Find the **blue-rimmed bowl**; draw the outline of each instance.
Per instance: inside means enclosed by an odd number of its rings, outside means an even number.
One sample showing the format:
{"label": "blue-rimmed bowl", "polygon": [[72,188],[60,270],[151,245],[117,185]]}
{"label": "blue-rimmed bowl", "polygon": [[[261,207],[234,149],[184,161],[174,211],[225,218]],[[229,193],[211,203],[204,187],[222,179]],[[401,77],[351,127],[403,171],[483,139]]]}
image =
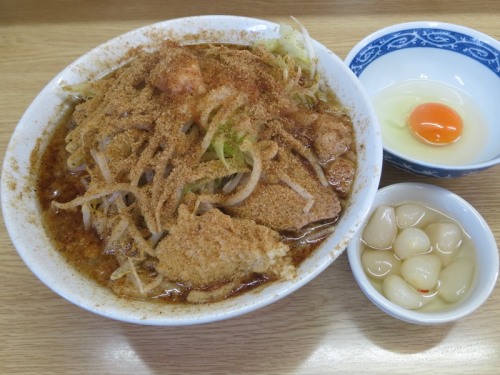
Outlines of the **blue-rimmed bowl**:
{"label": "blue-rimmed bowl", "polygon": [[[360,80],[372,100],[384,89],[416,80],[443,84],[471,101],[483,120],[484,128],[481,130],[464,128],[464,132],[469,131],[474,134],[482,149],[473,159],[456,165],[455,160],[451,163],[437,163],[429,155],[425,161],[414,155],[410,156],[404,148],[389,143],[381,125],[384,144],[384,159],[400,168],[414,173],[436,177],[449,178],[472,174],[500,163],[500,44],[498,40],[466,27],[440,22],[411,22],[390,26],[377,31],[366,37],[355,46],[346,57],[345,62]],[[461,152],[452,150],[458,156]]]}

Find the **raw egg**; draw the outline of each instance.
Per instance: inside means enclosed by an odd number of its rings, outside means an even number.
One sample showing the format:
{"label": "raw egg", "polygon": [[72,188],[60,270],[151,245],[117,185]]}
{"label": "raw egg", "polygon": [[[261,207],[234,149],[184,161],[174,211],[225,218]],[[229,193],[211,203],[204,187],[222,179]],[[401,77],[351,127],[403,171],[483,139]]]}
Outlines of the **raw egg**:
{"label": "raw egg", "polygon": [[427,79],[415,79],[392,84],[379,90],[372,98],[377,116],[380,124],[384,148],[396,154],[420,161],[444,166],[467,165],[481,162],[490,158],[491,150],[485,147],[485,140],[489,139],[490,130],[484,116],[472,97],[462,90],[440,82]]}
{"label": "raw egg", "polygon": [[418,139],[433,145],[447,145],[458,140],[462,133],[463,124],[460,115],[450,107],[441,103],[426,103],[418,105],[411,113],[408,120],[408,124],[412,132]]}

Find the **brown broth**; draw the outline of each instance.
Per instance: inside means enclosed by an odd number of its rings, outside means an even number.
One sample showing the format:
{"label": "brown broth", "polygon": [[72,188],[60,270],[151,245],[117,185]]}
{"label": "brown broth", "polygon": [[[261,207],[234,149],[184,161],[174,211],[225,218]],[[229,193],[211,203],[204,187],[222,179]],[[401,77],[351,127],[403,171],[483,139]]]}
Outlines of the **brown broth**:
{"label": "brown broth", "polygon": [[[85,230],[81,212],[79,208],[73,211],[65,210],[57,210],[51,207],[51,203],[54,199],[65,202],[69,201],[86,192],[81,180],[87,172],[69,172],[66,162],[69,154],[65,149],[65,140],[70,124],[70,118],[68,114],[61,122],[52,136],[46,149],[43,154],[38,174],[37,193],[42,209],[43,221],[46,230],[55,247],[70,265],[89,278],[104,286],[109,286],[113,283],[120,283],[121,281],[110,281],[110,275],[119,265],[114,255],[104,253],[104,242],[93,229]],[[305,260],[322,243],[321,239],[306,245],[298,245],[297,235],[289,233],[283,233],[283,239],[290,247],[293,264],[297,266]],[[230,296],[237,295],[271,281],[273,281],[260,275],[256,275],[236,289]],[[161,294],[155,298],[168,302],[183,302],[188,292],[184,292],[181,296],[177,295]]]}
{"label": "brown broth", "polygon": [[51,203],[55,198],[64,201],[68,201],[83,193],[85,189],[81,182],[84,172],[76,173],[71,173],[66,166],[66,161],[69,154],[65,149],[65,138],[68,127],[68,118],[65,117],[54,133],[42,157],[37,185],[37,193],[42,209],[44,226],[56,248],[73,267],[102,285],[106,285],[112,272],[117,268],[118,264],[114,256],[102,253],[103,242],[93,230],[85,230],[80,210],[71,211],[67,210],[56,210],[51,208]]}

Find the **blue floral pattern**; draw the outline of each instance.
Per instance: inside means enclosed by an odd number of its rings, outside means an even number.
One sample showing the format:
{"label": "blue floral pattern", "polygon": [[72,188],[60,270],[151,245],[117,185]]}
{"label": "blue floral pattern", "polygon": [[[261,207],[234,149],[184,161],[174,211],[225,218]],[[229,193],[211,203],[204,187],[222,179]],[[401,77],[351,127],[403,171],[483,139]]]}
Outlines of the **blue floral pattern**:
{"label": "blue floral pattern", "polygon": [[431,168],[410,162],[399,157],[384,150],[384,160],[405,171],[414,173],[415,174],[422,175],[439,178],[454,178],[474,174],[478,172],[487,168],[487,167],[478,168],[474,169],[456,169],[448,169],[445,167],[433,167]]}
{"label": "blue floral pattern", "polygon": [[378,58],[386,54],[403,49],[419,47],[434,48],[452,51],[474,59],[492,71],[500,78],[500,52],[490,45],[475,38],[461,33],[435,28],[415,28],[392,33],[379,38],[361,49],[359,53],[353,58],[349,66],[358,77],[368,65]]}

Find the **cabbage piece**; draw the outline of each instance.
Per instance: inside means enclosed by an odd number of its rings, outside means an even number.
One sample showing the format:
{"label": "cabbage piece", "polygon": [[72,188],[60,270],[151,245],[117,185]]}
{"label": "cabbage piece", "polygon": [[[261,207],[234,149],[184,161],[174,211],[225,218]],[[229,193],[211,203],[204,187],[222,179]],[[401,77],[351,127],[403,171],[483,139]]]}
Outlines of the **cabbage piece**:
{"label": "cabbage piece", "polygon": [[307,76],[310,81],[304,84],[296,85],[292,85],[293,89],[290,93],[294,100],[307,107],[313,107],[319,101],[327,101],[326,94],[320,90],[320,78],[317,72],[316,66],[317,60],[312,40],[304,26],[295,18],[291,17],[301,29],[299,30],[288,24],[281,23],[279,31],[280,35],[279,39],[270,39],[259,42],[258,45],[262,46],[272,53],[273,57],[271,63],[275,65],[283,71],[283,80],[288,83],[289,76],[292,71],[296,71],[292,80],[296,80],[299,76]]}
{"label": "cabbage piece", "polygon": [[228,123],[219,125],[211,143],[210,147],[214,150],[218,157],[227,168],[229,168],[226,158],[232,158],[233,163],[242,164],[244,161],[244,157],[243,152],[240,147],[245,138],[249,138],[244,134],[240,134]]}
{"label": "cabbage piece", "polygon": [[94,82],[84,82],[76,84],[62,86],[62,89],[67,92],[68,92],[77,99],[89,99],[94,97],[100,94],[99,90]]}
{"label": "cabbage piece", "polygon": [[262,45],[272,52],[284,56],[288,55],[294,59],[297,65],[303,70],[309,72],[311,80],[315,77],[316,71],[316,58],[312,41],[306,29],[296,18],[292,17],[293,20],[297,23],[300,28],[300,31],[285,23],[280,23],[279,34],[280,32],[280,38],[276,39],[269,39],[261,42]]}

